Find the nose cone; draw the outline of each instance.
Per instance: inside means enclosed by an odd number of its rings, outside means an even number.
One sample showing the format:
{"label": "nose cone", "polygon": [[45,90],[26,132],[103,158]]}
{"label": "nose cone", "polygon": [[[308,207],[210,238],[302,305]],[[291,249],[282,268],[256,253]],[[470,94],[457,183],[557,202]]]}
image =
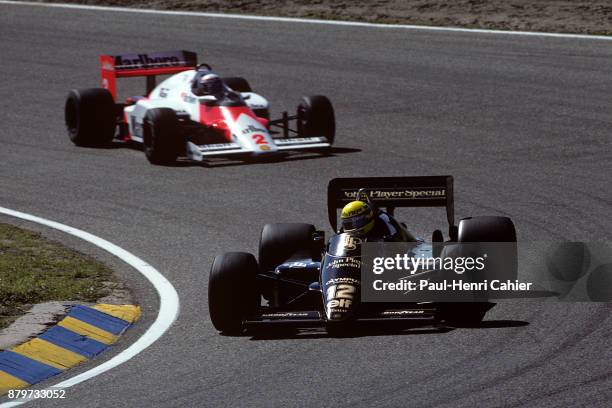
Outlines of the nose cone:
{"label": "nose cone", "polygon": [[354,300],[350,299],[331,299],[326,301],[325,310],[325,314],[328,321],[336,322],[340,322],[348,320],[353,316],[352,309],[353,311],[353,304]]}
{"label": "nose cone", "polygon": [[328,321],[338,322],[350,320],[353,316],[360,299],[360,272],[359,265],[356,260],[348,257],[327,257],[325,264],[322,271],[323,297],[325,314]]}
{"label": "nose cone", "polygon": [[276,153],[278,149],[266,127],[259,121],[255,118],[243,113],[238,118],[232,127],[235,135],[242,140],[243,144],[250,147],[254,155],[264,155],[274,153]]}

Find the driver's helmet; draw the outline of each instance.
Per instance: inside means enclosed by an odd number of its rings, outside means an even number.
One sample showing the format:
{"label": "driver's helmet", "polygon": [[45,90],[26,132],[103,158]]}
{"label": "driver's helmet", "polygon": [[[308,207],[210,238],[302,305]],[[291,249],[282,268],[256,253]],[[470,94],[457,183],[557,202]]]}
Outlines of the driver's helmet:
{"label": "driver's helmet", "polygon": [[221,78],[218,75],[210,73],[202,76],[196,79],[197,83],[195,84],[194,89],[196,89],[196,94],[201,96],[208,95],[218,95],[223,93],[224,89],[224,84]]}
{"label": "driver's helmet", "polygon": [[344,206],[341,213],[342,231],[348,233],[360,235],[366,234],[372,230],[375,222],[374,211],[369,203],[362,201],[352,201]]}

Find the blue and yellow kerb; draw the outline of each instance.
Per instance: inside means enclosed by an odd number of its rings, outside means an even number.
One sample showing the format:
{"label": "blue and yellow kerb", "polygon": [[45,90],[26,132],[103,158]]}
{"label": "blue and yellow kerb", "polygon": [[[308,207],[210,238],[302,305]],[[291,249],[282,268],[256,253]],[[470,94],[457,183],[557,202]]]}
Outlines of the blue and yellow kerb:
{"label": "blue and yellow kerb", "polygon": [[140,317],[140,307],[131,305],[116,305],[100,304],[92,307],[78,305],[72,307],[66,317],[57,324],[37,337],[9,350],[0,351],[0,395],[5,394],[8,390],[23,388],[49,378],[98,355],[118,340],[119,336],[133,323]]}

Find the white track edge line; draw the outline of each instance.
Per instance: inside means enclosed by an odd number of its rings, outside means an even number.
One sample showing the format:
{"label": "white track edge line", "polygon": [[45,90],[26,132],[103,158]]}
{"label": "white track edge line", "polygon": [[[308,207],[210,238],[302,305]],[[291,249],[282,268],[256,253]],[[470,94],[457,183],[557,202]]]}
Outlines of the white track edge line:
{"label": "white track edge line", "polygon": [[[154,287],[158,293],[160,300],[159,311],[156,319],[143,335],[126,349],[109,360],[87,371],[52,386],[48,389],[64,389],[88,380],[114,368],[126,362],[143,351],[160,338],[171,326],[179,315],[179,296],[172,284],[158,271],[152,266],[136,256],[120,247],[108,241],[82,230],[40,217],[6,208],[0,206],[0,213],[47,226],[74,236],[93,244],[119,258],[140,272]],[[33,399],[23,399],[0,404],[0,408],[14,407],[25,403]]]}
{"label": "white track edge line", "polygon": [[511,31],[487,29],[475,29],[469,28],[415,25],[370,23],[353,21],[329,20],[285,17],[263,16],[242,14],[202,12],[146,9],[123,7],[101,6],[59,3],[45,3],[25,1],[0,0],[0,4],[32,6],[100,11],[152,14],[160,14],[180,16],[219,18],[265,21],[314,24],[392,29],[398,29],[440,31],[470,33],[491,34],[521,36],[544,37],[575,39],[600,40],[611,41],[612,36],[580,34],[522,31]]}

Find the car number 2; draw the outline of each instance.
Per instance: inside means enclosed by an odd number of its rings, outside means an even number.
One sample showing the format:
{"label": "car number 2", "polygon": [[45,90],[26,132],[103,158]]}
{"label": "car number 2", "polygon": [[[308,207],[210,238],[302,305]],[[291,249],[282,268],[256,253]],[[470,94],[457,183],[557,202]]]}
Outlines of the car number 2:
{"label": "car number 2", "polygon": [[261,134],[253,134],[252,137],[253,140],[256,145],[268,144],[266,140],[265,141],[265,136]]}

